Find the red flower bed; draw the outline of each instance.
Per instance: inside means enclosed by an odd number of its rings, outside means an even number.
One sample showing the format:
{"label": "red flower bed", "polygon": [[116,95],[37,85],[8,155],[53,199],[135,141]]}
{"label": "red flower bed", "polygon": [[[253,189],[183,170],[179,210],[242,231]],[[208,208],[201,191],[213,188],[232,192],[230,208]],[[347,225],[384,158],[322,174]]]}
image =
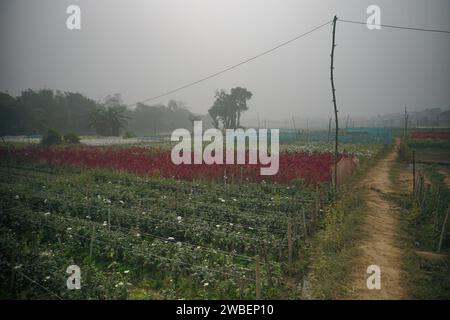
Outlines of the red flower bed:
{"label": "red flower bed", "polygon": [[[42,160],[51,165],[67,165],[84,168],[104,168],[127,171],[141,175],[154,175],[186,180],[201,179],[220,182],[224,180],[225,167],[228,181],[234,180],[239,182],[242,168],[243,178],[247,181],[268,181],[285,182],[297,179],[302,179],[307,183],[314,183],[330,181],[331,177],[330,169],[333,163],[333,153],[309,153],[305,152],[293,153],[281,153],[279,159],[279,172],[273,176],[260,176],[260,165],[224,165],[188,164],[174,165],[171,160],[171,152],[166,150],[154,150],[138,147],[118,148],[110,147],[106,148],[85,146],[48,148],[37,146],[31,146],[26,148],[12,150],[15,160],[30,161]],[[0,154],[2,158],[8,157],[7,151],[2,147]],[[340,155],[341,159],[346,155]]]}
{"label": "red flower bed", "polygon": [[450,132],[445,132],[419,131],[415,131],[417,132],[413,132],[411,136],[412,136],[413,139],[433,139],[446,140],[450,140]]}

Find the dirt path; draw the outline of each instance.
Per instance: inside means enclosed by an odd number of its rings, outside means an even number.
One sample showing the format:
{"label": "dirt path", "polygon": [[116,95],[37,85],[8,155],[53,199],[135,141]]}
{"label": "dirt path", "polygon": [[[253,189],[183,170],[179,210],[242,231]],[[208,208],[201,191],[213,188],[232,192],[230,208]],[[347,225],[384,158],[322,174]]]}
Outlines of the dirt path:
{"label": "dirt path", "polygon": [[[361,228],[362,235],[362,239],[357,245],[359,252],[357,258],[353,261],[352,280],[350,287],[349,299],[402,299],[407,298],[407,294],[402,284],[401,266],[402,252],[397,240],[398,214],[394,204],[382,195],[392,192],[392,184],[389,178],[389,171],[396,158],[397,150],[397,143],[395,147],[389,154],[370,170],[362,180],[359,187],[367,189],[365,199],[367,205],[367,209],[365,219]],[[369,275],[366,273],[367,267],[371,265],[376,265],[380,267],[381,273],[381,289],[368,290],[366,282]]]}

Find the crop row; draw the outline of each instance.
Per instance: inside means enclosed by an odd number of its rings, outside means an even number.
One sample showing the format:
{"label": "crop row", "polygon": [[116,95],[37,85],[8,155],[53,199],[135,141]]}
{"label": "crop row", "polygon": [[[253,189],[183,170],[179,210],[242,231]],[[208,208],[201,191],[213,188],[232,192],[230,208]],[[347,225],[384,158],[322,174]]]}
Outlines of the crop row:
{"label": "crop row", "polygon": [[[85,146],[69,147],[58,147],[52,148],[37,146],[26,146],[28,147],[13,149],[8,151],[4,148],[0,149],[0,158],[12,157],[17,161],[44,161],[51,165],[65,165],[83,168],[106,168],[130,172],[141,175],[154,176],[187,180],[202,180],[218,182],[229,182],[268,181],[285,183],[294,180],[302,180],[309,184],[327,182],[331,181],[331,167],[334,161],[333,153],[304,152],[288,153],[281,153],[279,157],[279,168],[278,173],[272,176],[260,176],[260,164],[235,165],[223,164],[208,165],[204,164],[186,164],[174,165],[171,160],[171,152],[167,150],[152,150],[140,147],[119,148],[109,147],[102,148]],[[340,153],[339,158],[348,156]]]}

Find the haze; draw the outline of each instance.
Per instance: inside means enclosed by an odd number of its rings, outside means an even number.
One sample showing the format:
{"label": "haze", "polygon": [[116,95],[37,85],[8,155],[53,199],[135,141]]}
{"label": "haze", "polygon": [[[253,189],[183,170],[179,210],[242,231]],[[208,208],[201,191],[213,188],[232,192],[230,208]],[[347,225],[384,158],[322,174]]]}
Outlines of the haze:
{"label": "haze", "polygon": [[[0,36],[2,51],[0,58],[0,90],[15,95],[28,88],[47,88],[80,92],[94,99],[101,99],[108,94],[120,93],[126,104],[132,104],[196,80],[246,59],[332,19],[335,13],[341,18],[362,21],[367,19],[366,8],[373,3],[381,7],[381,23],[386,24],[450,30],[450,1],[365,1],[217,0],[79,1],[48,1],[1,0],[0,5]],[[448,109],[450,105],[450,35],[444,34],[388,29],[370,31],[363,25],[338,23],[336,35],[337,41],[335,68],[338,107],[342,116],[350,113],[354,118],[401,111],[406,106],[411,110],[437,107]],[[331,24],[287,46],[220,76],[187,89],[151,102],[167,104],[169,99],[182,100],[192,112],[205,114],[214,101],[214,90],[239,86],[247,88],[254,94],[244,119],[290,119],[292,115],[299,117],[327,117],[332,115],[331,94],[329,76],[331,40]],[[82,29],[74,32],[66,28],[66,9],[71,3],[81,6]]]}

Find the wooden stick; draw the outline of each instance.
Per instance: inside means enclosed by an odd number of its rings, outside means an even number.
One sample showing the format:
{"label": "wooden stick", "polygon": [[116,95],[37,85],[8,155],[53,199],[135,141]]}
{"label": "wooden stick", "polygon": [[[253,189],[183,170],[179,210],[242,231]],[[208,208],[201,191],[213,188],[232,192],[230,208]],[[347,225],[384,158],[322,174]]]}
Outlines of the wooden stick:
{"label": "wooden stick", "polygon": [[290,269],[292,266],[292,224],[289,220],[287,228],[288,250],[288,263]]}
{"label": "wooden stick", "polygon": [[267,271],[268,281],[268,286],[269,288],[273,286],[272,277],[271,267],[270,264],[267,252],[267,245],[265,242],[264,247],[264,259]]}
{"label": "wooden stick", "polygon": [[337,191],[337,174],[338,152],[338,135],[339,131],[338,120],[338,113],[336,101],[334,78],[334,53],[336,45],[335,42],[335,32],[336,28],[337,16],[335,15],[333,19],[332,43],[331,60],[330,72],[331,78],[330,76],[331,82],[332,92],[335,117],[335,141],[334,164],[334,187]]}
{"label": "wooden stick", "polygon": [[95,238],[95,226],[92,226],[92,232],[90,244],[90,250],[89,257],[91,258],[93,254],[93,246]]}
{"label": "wooden stick", "polygon": [[306,220],[305,211],[303,207],[302,210],[302,214],[303,226],[305,239],[307,236],[307,227]]}
{"label": "wooden stick", "polygon": [[413,195],[415,195],[416,189],[415,182],[416,178],[416,174],[415,159],[415,151],[412,151],[412,161],[413,169],[412,167],[413,173]]}
{"label": "wooden stick", "polygon": [[445,216],[441,231],[438,247],[438,253],[442,252],[441,251],[442,243],[444,238],[446,226],[448,218],[450,211],[450,205],[447,210],[446,216]]}
{"label": "wooden stick", "polygon": [[260,260],[259,255],[256,255],[255,260],[255,282],[256,298],[257,300],[261,299],[261,295],[260,276]]}

